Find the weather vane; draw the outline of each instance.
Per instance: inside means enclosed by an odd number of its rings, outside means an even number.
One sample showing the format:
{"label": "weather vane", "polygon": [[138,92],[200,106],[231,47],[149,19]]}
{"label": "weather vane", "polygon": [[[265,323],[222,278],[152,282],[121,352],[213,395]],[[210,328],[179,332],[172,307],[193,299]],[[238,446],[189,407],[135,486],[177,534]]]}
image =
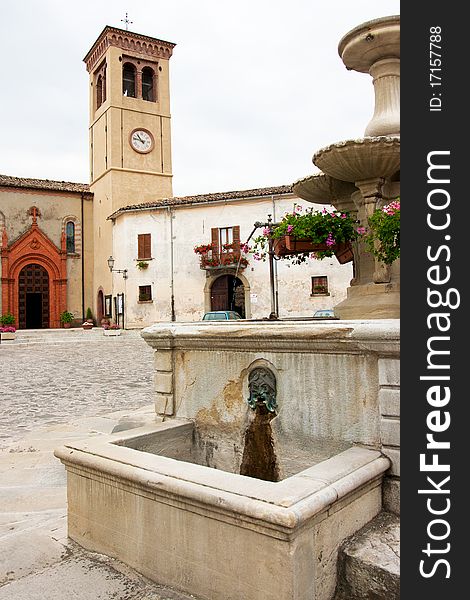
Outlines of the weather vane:
{"label": "weather vane", "polygon": [[121,22],[125,23],[126,30],[130,29],[128,28],[129,24],[133,24],[133,22],[128,19],[128,14],[126,11],[125,15],[125,19],[121,19]]}

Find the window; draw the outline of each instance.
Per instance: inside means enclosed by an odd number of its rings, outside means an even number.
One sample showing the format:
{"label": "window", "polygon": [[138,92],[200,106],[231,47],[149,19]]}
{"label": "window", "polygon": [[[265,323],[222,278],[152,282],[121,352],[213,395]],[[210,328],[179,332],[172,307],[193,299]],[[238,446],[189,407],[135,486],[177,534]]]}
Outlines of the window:
{"label": "window", "polygon": [[233,242],[233,228],[231,227],[229,228],[220,228],[219,231],[219,243],[220,247],[223,247],[225,243],[226,244],[232,244]]}
{"label": "window", "polygon": [[234,227],[212,228],[211,242],[215,252],[219,253],[224,252],[239,252],[240,246],[240,226],[232,226]]}
{"label": "window", "polygon": [[155,101],[154,86],[154,71],[149,67],[144,67],[142,70],[142,96],[143,100],[151,101]]}
{"label": "window", "polygon": [[98,109],[106,100],[106,79],[105,72],[103,72],[103,75],[100,74],[97,79],[96,90],[97,88],[96,108]]}
{"label": "window", "polygon": [[66,251],[69,255],[75,253],[75,224],[71,221],[66,222]]}
{"label": "window", "polygon": [[328,287],[328,276],[312,276],[312,296],[321,295],[325,295],[329,294]]}
{"label": "window", "polygon": [[139,286],[139,302],[147,302],[152,301],[152,290],[150,285],[146,285],[144,286]]}
{"label": "window", "polygon": [[135,66],[130,63],[125,63],[123,66],[123,95],[130,97],[136,97],[136,70]]}
{"label": "window", "polygon": [[151,259],[151,234],[138,234],[138,259],[141,260]]}

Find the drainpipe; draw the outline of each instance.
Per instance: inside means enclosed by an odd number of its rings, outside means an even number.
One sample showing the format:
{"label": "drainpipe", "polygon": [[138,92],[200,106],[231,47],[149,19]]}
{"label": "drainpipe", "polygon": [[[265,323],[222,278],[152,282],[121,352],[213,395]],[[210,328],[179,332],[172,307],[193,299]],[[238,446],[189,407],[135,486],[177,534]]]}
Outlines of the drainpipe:
{"label": "drainpipe", "polygon": [[82,322],[86,321],[85,320],[85,280],[84,257],[85,244],[84,241],[85,237],[84,216],[84,194],[82,191],[81,196],[81,246],[81,283],[82,291],[81,289],[82,309]]}
{"label": "drainpipe", "polygon": [[171,291],[171,320],[172,322],[176,321],[175,308],[174,285],[174,254],[173,231],[173,212],[170,206],[167,207],[170,219],[170,261],[171,281],[170,285]]}
{"label": "drainpipe", "polygon": [[[275,314],[279,317],[279,299],[278,284],[278,280],[277,261],[273,261],[274,277],[274,310]],[[273,220],[275,224],[277,222],[276,215],[276,210],[275,199],[274,195],[271,196],[272,202],[272,210]]]}

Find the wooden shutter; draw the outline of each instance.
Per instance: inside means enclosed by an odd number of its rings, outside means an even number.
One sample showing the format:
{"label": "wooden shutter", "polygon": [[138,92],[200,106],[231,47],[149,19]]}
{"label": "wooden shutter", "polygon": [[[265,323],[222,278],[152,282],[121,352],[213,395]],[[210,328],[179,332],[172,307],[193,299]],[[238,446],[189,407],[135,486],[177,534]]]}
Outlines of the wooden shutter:
{"label": "wooden shutter", "polygon": [[211,241],[214,253],[219,253],[219,229],[217,228],[212,228],[211,231]]}
{"label": "wooden shutter", "polygon": [[151,259],[151,234],[138,234],[138,259]]}
{"label": "wooden shutter", "polygon": [[240,226],[233,226],[233,246],[234,252],[238,257],[240,253]]}

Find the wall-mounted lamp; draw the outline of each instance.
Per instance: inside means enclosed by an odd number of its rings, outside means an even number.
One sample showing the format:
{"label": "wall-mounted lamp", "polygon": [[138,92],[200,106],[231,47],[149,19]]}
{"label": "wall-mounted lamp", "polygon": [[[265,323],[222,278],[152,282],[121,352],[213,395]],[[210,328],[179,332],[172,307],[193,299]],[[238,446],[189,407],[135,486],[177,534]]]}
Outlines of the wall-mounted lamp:
{"label": "wall-mounted lamp", "polygon": [[122,273],[123,275],[123,279],[127,279],[127,269],[121,270],[112,268],[114,267],[115,259],[111,256],[110,256],[107,261],[107,262],[110,272]]}

